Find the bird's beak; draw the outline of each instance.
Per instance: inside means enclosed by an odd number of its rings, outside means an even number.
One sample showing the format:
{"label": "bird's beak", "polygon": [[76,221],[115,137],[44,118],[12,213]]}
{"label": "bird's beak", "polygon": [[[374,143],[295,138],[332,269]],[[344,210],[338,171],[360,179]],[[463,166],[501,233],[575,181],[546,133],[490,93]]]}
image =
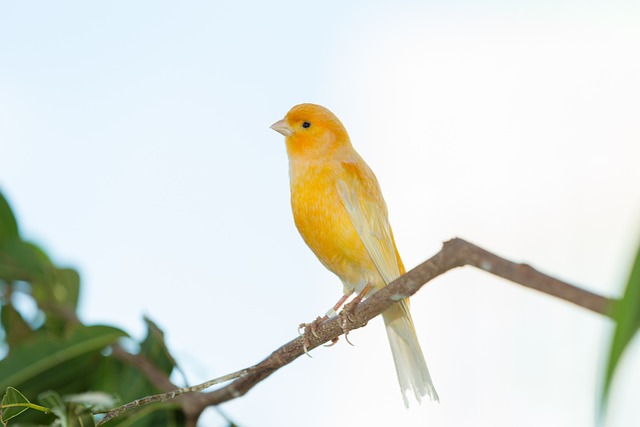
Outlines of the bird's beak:
{"label": "bird's beak", "polygon": [[278,132],[286,137],[290,136],[294,130],[287,124],[286,119],[282,119],[270,126],[270,128]]}

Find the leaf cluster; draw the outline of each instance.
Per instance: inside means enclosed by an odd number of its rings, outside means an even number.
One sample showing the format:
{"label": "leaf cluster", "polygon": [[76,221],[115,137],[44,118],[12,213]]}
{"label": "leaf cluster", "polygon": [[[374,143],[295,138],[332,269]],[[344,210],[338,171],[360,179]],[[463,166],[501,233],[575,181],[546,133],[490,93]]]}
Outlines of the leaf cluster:
{"label": "leaf cluster", "polygon": [[[18,223],[7,200],[0,191],[0,357],[0,390],[6,390],[0,411],[0,423],[14,425],[91,426],[95,423],[93,413],[160,391],[136,368],[114,356],[110,346],[120,342],[132,348],[168,377],[175,368],[175,363],[166,349],[162,332],[154,323],[147,319],[148,333],[142,342],[133,342],[121,329],[106,325],[84,325],[77,316],[81,282],[78,272],[71,268],[57,266],[42,248],[22,237]],[[119,419],[111,423],[139,427],[157,425],[182,425],[183,414],[178,405],[174,403],[149,408]]]}

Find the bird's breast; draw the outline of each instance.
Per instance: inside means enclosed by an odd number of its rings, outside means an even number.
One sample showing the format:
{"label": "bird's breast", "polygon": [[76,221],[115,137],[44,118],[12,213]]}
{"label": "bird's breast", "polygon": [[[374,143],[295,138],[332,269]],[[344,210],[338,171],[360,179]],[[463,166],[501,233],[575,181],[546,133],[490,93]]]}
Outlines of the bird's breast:
{"label": "bird's breast", "polygon": [[341,278],[344,283],[356,285],[364,279],[368,272],[377,272],[342,203],[336,187],[336,182],[340,172],[327,167],[308,165],[301,166],[301,170],[296,170],[295,165],[291,165],[290,175],[291,179],[291,200],[293,216],[297,228],[306,243],[325,266]]}

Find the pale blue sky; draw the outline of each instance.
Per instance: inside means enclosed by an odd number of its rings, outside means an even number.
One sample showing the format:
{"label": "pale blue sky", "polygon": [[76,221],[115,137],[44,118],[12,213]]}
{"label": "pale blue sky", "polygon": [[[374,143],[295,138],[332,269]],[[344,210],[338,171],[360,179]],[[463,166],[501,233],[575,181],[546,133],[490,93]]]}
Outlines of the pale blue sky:
{"label": "pale blue sky", "polygon": [[[600,293],[618,295],[640,235],[640,124],[640,5],[636,2],[350,2],[92,2],[0,2],[0,186],[15,208],[25,234],[43,245],[59,263],[79,268],[84,282],[81,315],[86,322],[116,324],[139,338],[143,333],[142,315],[149,315],[165,330],[169,344],[193,384],[254,364],[295,335],[297,325],[325,312],[340,295],[341,285],[310,253],[295,230],[289,209],[287,167],[283,138],[268,128],[298,102],[319,102],[334,111],[348,127],[353,143],[380,178],[400,251],[408,268],[436,253],[441,242],[456,235]],[[241,426],[349,425],[464,426],[584,426],[590,422],[610,323],[597,316],[469,269],[441,277],[412,298],[413,316],[442,403],[404,409],[381,321],[352,334],[356,348],[343,344],[320,350],[273,375],[243,398],[222,406]],[[639,418],[640,365],[627,362],[616,390],[611,426],[632,426]],[[202,425],[221,426],[222,420],[211,411]],[[636,342],[628,359],[640,357]]]}

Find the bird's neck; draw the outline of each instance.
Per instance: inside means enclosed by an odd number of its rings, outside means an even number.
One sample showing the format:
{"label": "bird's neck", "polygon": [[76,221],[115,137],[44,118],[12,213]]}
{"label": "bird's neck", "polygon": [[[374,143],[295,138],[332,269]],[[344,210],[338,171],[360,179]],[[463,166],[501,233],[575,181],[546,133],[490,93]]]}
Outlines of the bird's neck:
{"label": "bird's neck", "polygon": [[356,162],[359,157],[357,153],[350,144],[344,144],[334,147],[330,150],[320,150],[316,152],[288,150],[289,166],[289,174],[292,185],[310,180],[326,180],[332,176],[338,176],[330,172],[342,169],[342,163],[347,162]]}

